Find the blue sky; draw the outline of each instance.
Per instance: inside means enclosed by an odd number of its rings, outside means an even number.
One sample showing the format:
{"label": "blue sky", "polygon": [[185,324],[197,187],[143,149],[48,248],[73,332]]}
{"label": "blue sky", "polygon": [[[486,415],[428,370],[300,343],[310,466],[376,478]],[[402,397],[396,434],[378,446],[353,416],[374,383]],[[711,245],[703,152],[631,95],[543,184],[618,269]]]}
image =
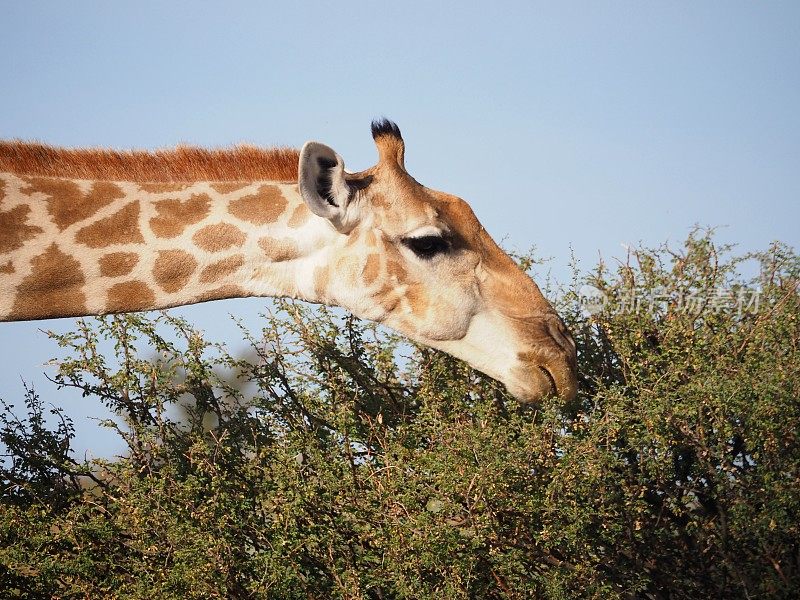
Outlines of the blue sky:
{"label": "blue sky", "polygon": [[[52,144],[152,148],[176,144],[225,145],[243,141],[297,146],[312,138],[334,146],[352,171],[368,167],[376,161],[368,123],[383,114],[398,122],[406,140],[408,170],[425,185],[463,196],[490,232],[509,249],[537,248],[557,278],[566,279],[571,252],[589,269],[598,259],[624,255],[622,244],[680,242],[694,224],[720,226],[720,240],[737,243],[742,250],[760,250],[776,239],[797,247],[800,235],[800,4],[794,2],[644,2],[396,3],[392,8],[365,2],[336,3],[170,2],[4,2],[0,41],[0,138],[38,139]],[[55,392],[43,376],[42,364],[58,350],[38,329],[69,329],[72,320],[0,325],[0,398],[13,401],[22,391],[21,378],[34,383],[48,401],[64,403],[80,422],[78,448],[108,453],[112,442],[84,421],[85,414],[103,414],[95,403]],[[242,300],[208,304],[180,310],[212,337],[227,338],[236,347],[234,328],[221,316],[232,312],[256,326],[263,300]]]}

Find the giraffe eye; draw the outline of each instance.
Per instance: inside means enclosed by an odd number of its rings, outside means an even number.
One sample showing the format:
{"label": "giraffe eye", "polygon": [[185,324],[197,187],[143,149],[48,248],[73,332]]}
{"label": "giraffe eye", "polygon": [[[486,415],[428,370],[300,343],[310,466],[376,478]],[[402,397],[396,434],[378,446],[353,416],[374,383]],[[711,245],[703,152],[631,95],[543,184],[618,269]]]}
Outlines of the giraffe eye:
{"label": "giraffe eye", "polygon": [[425,259],[429,259],[439,254],[446,252],[449,248],[449,243],[443,237],[434,235],[426,235],[426,236],[406,238],[402,242],[415,253],[419,257]]}

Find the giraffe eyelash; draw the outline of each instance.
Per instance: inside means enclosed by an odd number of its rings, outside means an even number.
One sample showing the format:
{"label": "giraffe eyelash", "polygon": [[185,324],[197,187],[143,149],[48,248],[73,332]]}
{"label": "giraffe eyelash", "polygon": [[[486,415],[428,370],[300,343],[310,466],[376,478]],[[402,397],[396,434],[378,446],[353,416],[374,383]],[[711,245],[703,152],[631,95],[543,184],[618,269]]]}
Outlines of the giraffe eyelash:
{"label": "giraffe eyelash", "polygon": [[402,240],[403,244],[414,252],[419,257],[425,259],[430,259],[439,254],[447,252],[450,248],[450,243],[443,236],[435,235],[425,235],[418,237],[409,237]]}

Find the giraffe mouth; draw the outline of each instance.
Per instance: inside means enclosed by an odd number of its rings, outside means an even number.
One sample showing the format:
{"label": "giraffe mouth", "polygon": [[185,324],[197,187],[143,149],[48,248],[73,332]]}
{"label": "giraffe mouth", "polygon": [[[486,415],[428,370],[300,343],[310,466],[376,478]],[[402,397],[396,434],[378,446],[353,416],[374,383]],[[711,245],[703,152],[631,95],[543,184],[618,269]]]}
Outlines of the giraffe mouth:
{"label": "giraffe mouth", "polygon": [[511,370],[505,383],[510,393],[515,396],[523,403],[537,403],[548,397],[558,397],[566,401],[571,401],[577,393],[577,374],[571,357],[563,357],[558,355],[548,360],[543,357],[538,357],[525,356],[516,367]]}
{"label": "giraffe mouth", "polygon": [[546,398],[562,394],[563,390],[559,389],[557,376],[545,365],[528,363],[527,365],[521,365],[512,371],[511,378],[505,381],[508,391],[523,404],[537,403]]}
{"label": "giraffe mouth", "polygon": [[550,388],[550,394],[554,395],[559,393],[559,391],[557,387],[555,378],[548,368],[540,365],[539,364],[538,368],[542,373],[549,384]]}

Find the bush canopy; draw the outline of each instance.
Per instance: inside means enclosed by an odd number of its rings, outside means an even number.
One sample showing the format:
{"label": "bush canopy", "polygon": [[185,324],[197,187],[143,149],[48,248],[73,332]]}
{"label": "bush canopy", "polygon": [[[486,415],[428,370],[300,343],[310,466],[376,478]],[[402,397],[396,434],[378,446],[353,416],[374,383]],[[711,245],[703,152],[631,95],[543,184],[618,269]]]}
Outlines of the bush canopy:
{"label": "bush canopy", "polygon": [[0,595],[4,598],[734,598],[790,598],[800,589],[800,257],[779,243],[760,253],[740,255],[715,243],[711,233],[697,230],[680,247],[638,248],[612,269],[603,264],[548,293],[577,340],[581,389],[575,401],[549,400],[537,406],[520,406],[499,384],[450,357],[333,310],[280,301],[265,318],[263,332],[241,331],[251,351],[236,357],[183,320],[165,313],[124,315],[79,321],[75,332],[50,336],[67,351],[54,380],[112,409],[120,419],[107,422],[127,444],[126,456],[115,460],[78,461],[70,449],[75,427],[61,408],[47,409],[35,389],[23,395],[28,414],[17,417],[8,405],[0,415]]}

